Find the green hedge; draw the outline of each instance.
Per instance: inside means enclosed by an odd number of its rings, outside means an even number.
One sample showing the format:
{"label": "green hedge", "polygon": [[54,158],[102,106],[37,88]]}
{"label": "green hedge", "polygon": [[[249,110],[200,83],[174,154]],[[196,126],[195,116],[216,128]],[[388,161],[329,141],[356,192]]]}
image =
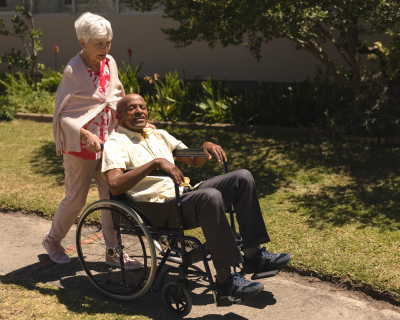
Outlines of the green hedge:
{"label": "green hedge", "polygon": [[[119,70],[119,78],[124,87],[126,93],[138,93],[144,97],[148,106],[150,119],[160,120],[217,123],[229,123],[297,127],[307,127],[332,128],[346,118],[345,114],[352,97],[350,91],[335,82],[330,81],[322,72],[317,72],[314,81],[308,81],[296,82],[289,86],[285,86],[277,84],[260,84],[255,88],[244,88],[237,90],[232,90],[224,81],[207,79],[199,83],[183,81],[176,72],[166,74],[162,81],[157,74],[152,77],[140,77],[141,64],[134,69],[124,64]],[[0,101],[0,119],[12,119],[15,112],[46,113],[54,113],[54,96],[63,74],[49,68],[41,71],[42,78],[37,82],[37,90],[31,79],[22,73],[1,75],[0,88],[3,92]]]}

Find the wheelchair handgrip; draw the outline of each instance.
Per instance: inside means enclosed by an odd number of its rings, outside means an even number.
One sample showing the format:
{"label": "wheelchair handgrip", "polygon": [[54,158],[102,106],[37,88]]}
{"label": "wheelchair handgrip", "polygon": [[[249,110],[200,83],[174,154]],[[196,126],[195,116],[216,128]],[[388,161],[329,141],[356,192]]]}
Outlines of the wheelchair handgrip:
{"label": "wheelchair handgrip", "polygon": [[[203,151],[202,149],[198,148],[189,148],[185,149],[177,149],[173,151],[173,156],[176,157],[207,157],[207,156]],[[227,161],[224,161],[224,172],[227,173],[229,172],[228,165]],[[211,156],[213,156],[212,153]]]}

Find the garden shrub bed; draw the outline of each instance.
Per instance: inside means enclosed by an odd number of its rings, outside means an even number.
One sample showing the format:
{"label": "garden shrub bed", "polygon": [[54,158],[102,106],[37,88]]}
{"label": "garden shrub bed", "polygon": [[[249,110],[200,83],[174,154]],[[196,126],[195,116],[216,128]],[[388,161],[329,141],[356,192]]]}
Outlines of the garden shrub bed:
{"label": "garden shrub bed", "polygon": [[[156,74],[152,77],[141,77],[139,74],[141,65],[133,69],[123,63],[123,67],[119,69],[119,77],[126,93],[137,93],[142,95],[147,102],[149,113],[149,119],[161,121],[178,121],[251,125],[260,125],[305,128],[331,128],[333,114],[344,109],[351,97],[350,92],[337,83],[332,82],[319,71],[313,81],[296,82],[290,85],[270,84],[259,84],[251,88],[231,89],[224,81],[208,79],[200,82],[188,82],[181,79],[177,73],[168,73],[163,80]],[[63,73],[48,68],[42,71],[42,76],[37,82],[38,91],[36,90],[33,81],[24,74],[0,74],[0,119],[12,120],[16,112],[50,114],[54,112],[54,96]]]}

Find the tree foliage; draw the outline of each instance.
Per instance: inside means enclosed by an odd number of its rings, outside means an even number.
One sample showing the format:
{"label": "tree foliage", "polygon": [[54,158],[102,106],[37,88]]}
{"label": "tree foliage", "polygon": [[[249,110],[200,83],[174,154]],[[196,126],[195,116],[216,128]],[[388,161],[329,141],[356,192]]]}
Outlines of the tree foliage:
{"label": "tree foliage", "polygon": [[12,48],[10,52],[4,52],[1,57],[0,61],[14,67],[20,67],[26,70],[28,70],[33,78],[36,71],[36,62],[38,54],[43,48],[40,40],[38,39],[42,36],[42,31],[35,27],[33,14],[29,9],[24,0],[22,0],[20,5],[17,5],[15,9],[17,13],[11,20],[12,24],[12,31],[6,28],[4,21],[0,18],[0,35],[8,36],[9,35],[20,38],[23,43],[25,50],[25,54],[19,50]]}
{"label": "tree foliage", "polygon": [[[380,47],[374,45],[368,41],[368,36],[375,34],[385,34],[391,38],[389,45],[392,51],[400,47],[400,4],[398,0],[314,0],[304,1],[282,0],[128,0],[125,1],[140,11],[149,11],[159,8],[163,8],[165,17],[171,18],[179,22],[179,27],[163,29],[169,40],[174,41],[177,47],[185,47],[197,41],[202,41],[213,47],[219,43],[225,47],[229,45],[246,45],[256,59],[260,60],[262,44],[270,41],[275,37],[289,39],[295,43],[297,48],[307,51],[324,64],[335,79],[349,88],[357,95],[362,92],[362,79],[363,63],[360,55],[375,54],[378,58],[385,59]],[[326,49],[325,43],[331,43],[342,57],[344,66],[335,64]]]}

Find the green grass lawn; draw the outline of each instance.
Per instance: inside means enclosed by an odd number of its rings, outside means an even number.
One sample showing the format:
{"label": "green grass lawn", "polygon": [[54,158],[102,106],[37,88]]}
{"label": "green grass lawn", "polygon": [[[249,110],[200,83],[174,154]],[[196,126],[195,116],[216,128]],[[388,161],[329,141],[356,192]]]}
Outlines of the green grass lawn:
{"label": "green grass lawn", "polygon": [[21,278],[5,276],[0,276],[0,319],[63,319],[68,320],[72,319],[87,320],[115,320],[119,319],[134,320],[150,320],[150,318],[135,314],[134,312],[113,304],[88,297],[79,292],[64,289],[40,283],[35,283],[27,281]]}
{"label": "green grass lawn", "polygon": [[[355,287],[368,292],[391,297],[400,301],[400,275],[399,271],[400,253],[400,149],[347,143],[324,137],[318,138],[250,133],[245,134],[223,131],[199,130],[193,131],[182,128],[169,127],[168,131],[191,147],[200,147],[203,141],[213,141],[223,146],[227,153],[231,170],[242,168],[249,169],[254,175],[264,216],[272,241],[267,247],[272,251],[292,253],[293,257],[290,268]],[[28,210],[42,213],[46,218],[51,218],[64,195],[62,159],[55,156],[51,124],[21,121],[0,122],[0,207],[4,210]],[[186,176],[197,179],[222,173],[222,167],[214,161],[199,169],[180,166]],[[97,192],[94,184],[89,194],[88,204],[97,199]]]}

